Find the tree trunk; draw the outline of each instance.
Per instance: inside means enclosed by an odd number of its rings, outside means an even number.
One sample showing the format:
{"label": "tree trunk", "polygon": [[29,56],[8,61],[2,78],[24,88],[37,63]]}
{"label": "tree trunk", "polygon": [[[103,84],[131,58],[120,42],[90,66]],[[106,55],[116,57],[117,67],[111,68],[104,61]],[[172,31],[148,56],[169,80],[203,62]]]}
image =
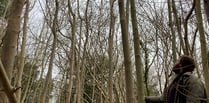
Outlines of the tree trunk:
{"label": "tree trunk", "polygon": [[127,27],[128,27],[126,23],[129,21],[127,20],[126,19],[124,8],[124,1],[122,0],[118,0],[119,9],[120,21],[121,26],[122,38],[123,49],[124,57],[125,71],[125,75],[126,91],[126,102],[129,103],[134,103],[133,90],[133,86],[132,71],[131,61],[130,54],[129,39],[128,35],[128,31]]}
{"label": "tree trunk", "polygon": [[187,54],[185,48],[185,44],[184,44],[182,35],[181,30],[181,26],[178,15],[176,8],[176,6],[174,0],[172,0],[172,8],[174,16],[175,23],[176,29],[177,27],[177,32],[179,37],[180,43],[181,48],[183,49],[183,53],[186,54]]}
{"label": "tree trunk", "polygon": [[145,103],[144,98],[144,86],[143,82],[144,84],[143,79],[143,65],[141,59],[140,41],[140,38],[138,30],[137,22],[136,13],[135,0],[130,0],[131,7],[131,11],[132,25],[133,30],[134,44],[134,50],[135,54],[134,52],[135,58],[135,65],[137,80],[137,99],[138,101],[136,102],[141,103]]}
{"label": "tree trunk", "polygon": [[[41,88],[43,88],[44,81],[43,80],[44,70],[47,65],[48,58],[49,57],[44,55],[47,53],[48,53],[48,48],[47,48],[50,44],[51,38],[50,40],[51,36],[50,34],[49,37],[46,35],[44,34],[49,34],[50,31],[48,30],[45,31],[46,26],[47,26],[45,21],[44,21],[40,34],[38,37],[39,38],[44,38],[42,39],[46,40],[45,44],[41,44],[43,43],[38,39],[36,39],[36,43],[38,44],[36,50],[35,52],[34,50],[34,58],[40,58],[42,62],[41,62],[40,66],[41,70],[40,69],[40,74],[37,85],[34,90],[34,97],[33,95],[31,103],[35,103],[36,100],[36,102],[38,101],[37,98],[41,98],[36,95],[41,93]],[[31,90],[30,89],[32,86],[32,84],[28,83],[27,85],[27,89]],[[34,65],[39,61],[37,60],[33,63],[32,64]],[[32,82],[35,81],[31,79],[30,81]],[[23,97],[22,99],[26,99],[27,98]],[[24,96],[28,97],[26,95],[22,95]],[[29,71],[32,72],[34,70]],[[30,74],[31,77],[31,72]],[[40,55],[41,54],[43,55]]]}
{"label": "tree trunk", "polygon": [[[27,37],[27,29],[28,31],[27,27],[28,21],[29,8],[30,4],[29,5],[29,0],[26,0],[26,7],[24,17],[23,32],[22,43],[21,48],[20,57],[18,61],[19,61],[18,66],[18,72],[17,76],[18,74],[17,81],[17,88],[21,87],[22,83],[22,78],[24,65],[25,57],[25,49]],[[18,89],[16,94],[18,102],[19,101],[21,100],[21,89]]]}
{"label": "tree trunk", "polygon": [[[78,49],[79,47],[78,52],[79,50],[78,55],[78,63],[79,61],[78,65],[79,65],[78,67],[80,71],[80,78],[79,76],[80,80],[80,84],[79,82],[80,86],[79,84],[80,90],[79,92],[78,90],[78,98],[77,96],[78,103],[79,103],[80,100],[80,103],[82,103],[85,101],[81,98],[83,98],[84,81],[85,81],[85,69],[84,69],[86,61],[86,58],[82,58],[81,57],[82,45],[81,47],[82,43],[82,30],[83,32],[82,26],[83,28],[82,21],[83,23],[81,16],[79,16],[80,21],[81,19],[80,24],[79,38]],[[86,46],[84,46],[84,48],[83,57],[86,57]],[[89,37],[86,37],[86,41],[88,38]]]}
{"label": "tree trunk", "polygon": [[73,17],[73,20],[70,20],[71,26],[72,26],[72,30],[71,32],[72,36],[70,37],[72,37],[71,42],[72,42],[71,46],[70,55],[71,59],[69,59],[70,61],[69,79],[68,94],[66,97],[66,103],[70,103],[72,94],[73,79],[74,68],[75,66],[75,26],[76,28],[75,23],[75,16],[73,12],[72,11],[70,0],[68,0],[68,6],[69,10],[68,15]]}
{"label": "tree trunk", "polygon": [[200,0],[196,0],[196,9],[195,7],[196,11],[197,24],[199,31],[200,37],[201,51],[202,63],[204,75],[206,87],[206,91],[208,96],[209,96],[209,76],[208,63],[207,48],[206,43],[206,39],[205,37],[203,24],[202,19],[201,11]]}
{"label": "tree trunk", "polygon": [[47,75],[45,79],[44,86],[42,89],[41,94],[39,99],[39,103],[44,103],[46,102],[46,98],[48,90],[50,90],[52,82],[52,77],[53,63],[55,56],[55,52],[57,44],[57,30],[58,20],[57,20],[59,5],[58,0],[55,0],[55,7],[56,5],[55,10],[55,12],[53,22],[52,29],[52,33],[54,37],[53,40],[52,50],[51,51],[49,64],[48,69]]}
{"label": "tree trunk", "polygon": [[171,3],[171,1],[169,0],[167,2],[168,8],[168,12],[169,22],[169,26],[171,31],[172,39],[171,37],[172,43],[172,49],[173,63],[175,63],[177,59],[176,52],[176,36],[173,28],[174,26],[173,22],[172,19],[173,21],[172,16]]}
{"label": "tree trunk", "polygon": [[188,21],[191,16],[193,11],[194,11],[195,7],[195,2],[194,0],[192,7],[184,20],[184,25],[183,23],[185,31],[184,36],[185,50],[187,55],[192,55],[191,52],[192,54],[190,44],[188,38],[188,26],[187,28],[188,24]]}
{"label": "tree trunk", "polygon": [[[22,10],[24,4],[24,0],[13,0],[9,17],[8,18],[8,24],[6,34],[3,41],[3,44],[1,58],[3,65],[7,74],[8,79],[10,83],[10,81],[12,77],[12,71],[14,66],[14,62],[17,50],[17,47],[18,35],[20,31],[20,26]],[[8,94],[12,95],[14,97],[9,97],[10,102],[15,103],[17,103],[18,102],[15,97],[13,93],[15,93],[7,90],[6,91],[6,86],[4,89],[5,89],[3,93],[3,91],[0,91],[0,102],[3,103],[9,103],[7,96],[9,96]],[[3,88],[3,86],[5,83],[1,80],[0,84],[0,88]],[[1,79],[3,78],[2,76]],[[6,95],[5,93],[6,92]],[[7,93],[8,92],[10,93]]]}
{"label": "tree trunk", "polygon": [[114,97],[113,92],[113,61],[112,63],[113,59],[113,43],[114,31],[115,19],[113,10],[114,6],[114,1],[116,0],[110,0],[110,24],[109,35],[108,42],[109,46],[108,50],[109,62],[108,66],[109,64],[109,103],[113,103],[113,95]]}

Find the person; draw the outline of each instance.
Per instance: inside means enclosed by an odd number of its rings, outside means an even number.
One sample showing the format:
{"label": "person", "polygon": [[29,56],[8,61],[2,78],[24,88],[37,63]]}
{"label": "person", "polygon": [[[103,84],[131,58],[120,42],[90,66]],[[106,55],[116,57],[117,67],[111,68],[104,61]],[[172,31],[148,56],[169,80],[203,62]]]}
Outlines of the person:
{"label": "person", "polygon": [[166,87],[162,96],[149,96],[145,97],[145,99],[146,103],[209,103],[207,98],[206,93],[205,87],[203,83],[199,78],[192,74],[193,70],[194,72],[195,64],[194,59],[189,56],[185,55],[182,55],[177,62],[173,67],[172,70],[175,74],[175,76],[171,83],[169,84],[167,88]]}

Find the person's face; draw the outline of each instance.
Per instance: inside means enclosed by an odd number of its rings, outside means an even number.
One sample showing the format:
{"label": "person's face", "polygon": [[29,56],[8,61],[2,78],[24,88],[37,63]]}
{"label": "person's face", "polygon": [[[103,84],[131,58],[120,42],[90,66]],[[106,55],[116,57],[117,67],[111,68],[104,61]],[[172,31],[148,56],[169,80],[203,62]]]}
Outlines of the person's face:
{"label": "person's face", "polygon": [[177,62],[172,69],[172,70],[175,74],[179,74],[183,72],[182,63],[181,65],[180,60],[177,61]]}

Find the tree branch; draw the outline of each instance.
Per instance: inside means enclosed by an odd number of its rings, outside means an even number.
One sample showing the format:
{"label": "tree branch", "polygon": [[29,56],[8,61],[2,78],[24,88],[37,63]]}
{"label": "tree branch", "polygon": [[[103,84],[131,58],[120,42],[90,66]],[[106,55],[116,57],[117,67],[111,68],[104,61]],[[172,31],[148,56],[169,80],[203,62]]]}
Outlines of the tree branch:
{"label": "tree branch", "polygon": [[0,79],[1,80],[4,90],[4,91],[9,99],[10,102],[13,103],[19,103],[19,101],[17,101],[17,100],[14,89],[13,88],[10,84],[10,82],[8,78],[7,74],[0,58],[0,76],[1,74]]}

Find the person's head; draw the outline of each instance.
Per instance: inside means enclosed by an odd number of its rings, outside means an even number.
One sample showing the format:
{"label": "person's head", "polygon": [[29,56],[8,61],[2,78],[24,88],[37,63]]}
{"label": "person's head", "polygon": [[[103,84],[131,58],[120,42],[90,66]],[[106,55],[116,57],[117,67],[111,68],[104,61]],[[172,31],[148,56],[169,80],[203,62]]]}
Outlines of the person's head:
{"label": "person's head", "polygon": [[181,55],[179,59],[172,69],[172,71],[176,73],[177,74],[184,72],[190,72],[194,71],[195,65],[194,59],[186,55],[182,55],[182,57]]}

